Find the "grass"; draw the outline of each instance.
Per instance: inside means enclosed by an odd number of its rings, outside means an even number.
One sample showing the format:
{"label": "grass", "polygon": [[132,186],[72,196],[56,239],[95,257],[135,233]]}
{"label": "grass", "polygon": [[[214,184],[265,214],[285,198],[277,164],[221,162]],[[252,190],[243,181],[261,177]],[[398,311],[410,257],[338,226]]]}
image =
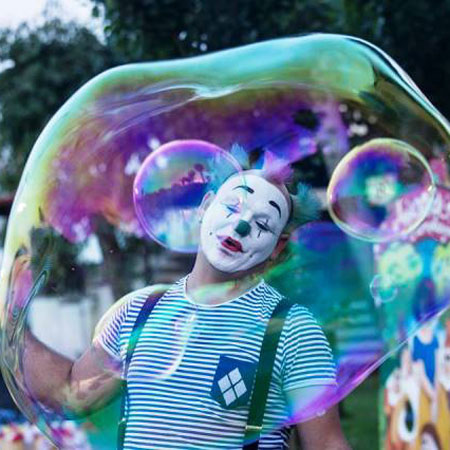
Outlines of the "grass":
{"label": "grass", "polygon": [[[344,433],[348,440],[353,450],[379,450],[378,411],[378,401],[379,377],[375,374],[370,377],[342,402],[340,406],[341,422]],[[291,437],[290,450],[302,450],[297,434],[293,433]]]}
{"label": "grass", "polygon": [[370,377],[364,382],[351,394],[342,402],[341,418],[342,426],[345,434],[353,450],[377,450],[380,448],[379,443],[379,435],[378,426],[379,420],[378,415],[379,411],[378,406],[379,377],[375,374]]}

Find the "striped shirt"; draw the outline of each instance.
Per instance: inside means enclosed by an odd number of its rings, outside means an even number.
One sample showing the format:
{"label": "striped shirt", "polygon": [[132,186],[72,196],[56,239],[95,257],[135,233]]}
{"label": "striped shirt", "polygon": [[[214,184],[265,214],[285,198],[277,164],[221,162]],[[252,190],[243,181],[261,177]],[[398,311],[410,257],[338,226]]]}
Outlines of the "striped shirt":
{"label": "striped shirt", "polygon": [[[279,293],[263,281],[239,297],[216,306],[196,305],[186,294],[186,277],[172,286],[160,299],[146,323],[133,355],[128,374],[127,424],[124,449],[238,449],[242,447],[252,385],[266,326],[273,310],[282,297]],[[335,369],[330,348],[322,330],[307,309],[295,304],[288,313],[277,350],[264,419],[260,449],[287,449],[289,416],[285,395],[288,390],[314,385],[326,385],[335,383]],[[152,288],[144,288],[131,294],[106,325],[98,338],[104,349],[113,356],[124,361],[131,331],[138,314]]]}

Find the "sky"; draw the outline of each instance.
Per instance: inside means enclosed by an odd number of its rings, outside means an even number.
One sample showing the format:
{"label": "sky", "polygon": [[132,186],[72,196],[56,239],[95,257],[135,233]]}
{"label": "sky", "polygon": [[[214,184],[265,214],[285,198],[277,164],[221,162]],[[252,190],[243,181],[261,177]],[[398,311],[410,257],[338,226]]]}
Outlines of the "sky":
{"label": "sky", "polygon": [[100,32],[101,26],[100,20],[92,18],[91,14],[92,4],[89,0],[0,0],[0,28],[5,27],[15,28],[21,23],[25,21],[31,24],[37,25],[43,21],[43,14],[46,7],[51,16],[56,16],[68,21],[73,20],[92,29],[94,31]]}

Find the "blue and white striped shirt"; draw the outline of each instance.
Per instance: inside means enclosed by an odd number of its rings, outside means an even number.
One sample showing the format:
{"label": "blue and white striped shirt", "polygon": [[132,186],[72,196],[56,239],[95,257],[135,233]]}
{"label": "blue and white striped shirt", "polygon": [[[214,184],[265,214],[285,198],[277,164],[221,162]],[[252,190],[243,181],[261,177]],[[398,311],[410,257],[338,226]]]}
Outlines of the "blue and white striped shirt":
{"label": "blue and white striped shirt", "polygon": [[[248,414],[250,393],[266,326],[273,310],[282,297],[279,293],[263,281],[240,297],[215,306],[197,305],[186,296],[185,277],[169,289],[158,302],[145,325],[135,350],[128,374],[127,424],[124,448],[129,449],[241,449]],[[279,449],[287,447],[289,416],[285,394],[289,390],[314,385],[335,384],[335,368],[330,348],[322,330],[307,309],[297,304],[289,311],[277,351],[264,419],[263,436],[260,442],[260,449]],[[131,331],[138,314],[152,289],[145,288],[127,295],[127,300],[115,313],[99,336],[100,343],[108,353],[124,361]]]}

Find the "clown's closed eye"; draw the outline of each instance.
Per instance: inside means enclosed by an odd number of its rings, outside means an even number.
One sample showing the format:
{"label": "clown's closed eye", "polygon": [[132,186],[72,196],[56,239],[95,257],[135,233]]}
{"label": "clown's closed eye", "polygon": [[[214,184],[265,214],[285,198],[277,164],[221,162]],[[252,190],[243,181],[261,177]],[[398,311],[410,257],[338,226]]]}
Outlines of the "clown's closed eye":
{"label": "clown's closed eye", "polygon": [[273,233],[273,231],[268,227],[267,223],[258,222],[258,220],[256,223],[259,229],[265,232],[268,232]]}
{"label": "clown's closed eye", "polygon": [[234,214],[241,212],[238,204],[222,203],[222,204],[229,213]]}

